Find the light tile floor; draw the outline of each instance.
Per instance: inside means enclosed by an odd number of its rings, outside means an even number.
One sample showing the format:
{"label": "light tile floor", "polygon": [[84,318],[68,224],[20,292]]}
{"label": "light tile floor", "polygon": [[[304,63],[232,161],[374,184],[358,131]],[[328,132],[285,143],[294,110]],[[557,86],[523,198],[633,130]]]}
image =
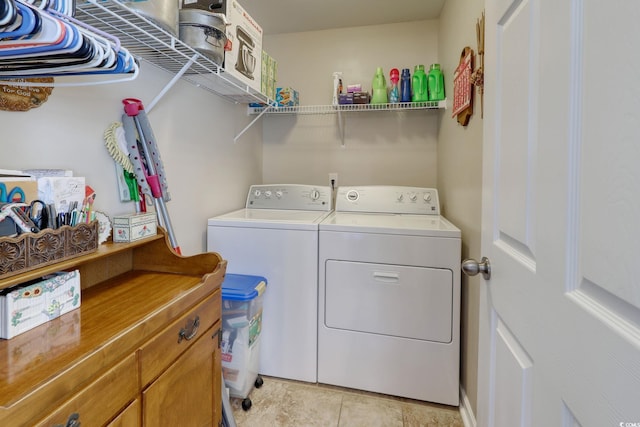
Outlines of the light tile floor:
{"label": "light tile floor", "polygon": [[264,384],[261,388],[252,390],[248,396],[252,401],[252,408],[245,412],[241,407],[241,399],[232,398],[231,404],[237,427],[377,427],[464,427],[458,408],[372,393],[319,384],[313,384],[268,377],[264,377]]}

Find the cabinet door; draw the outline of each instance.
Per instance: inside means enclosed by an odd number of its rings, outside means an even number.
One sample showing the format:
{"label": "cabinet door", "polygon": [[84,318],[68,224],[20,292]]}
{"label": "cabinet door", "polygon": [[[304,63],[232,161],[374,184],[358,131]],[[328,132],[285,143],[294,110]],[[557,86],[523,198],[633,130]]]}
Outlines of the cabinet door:
{"label": "cabinet door", "polygon": [[156,427],[163,426],[217,426],[220,419],[219,407],[221,380],[219,376],[220,368],[217,331],[221,328],[219,321],[204,334],[143,392],[143,425]]}
{"label": "cabinet door", "polygon": [[124,410],[113,420],[106,427],[136,427],[140,426],[141,419],[140,408],[140,400],[136,399]]}

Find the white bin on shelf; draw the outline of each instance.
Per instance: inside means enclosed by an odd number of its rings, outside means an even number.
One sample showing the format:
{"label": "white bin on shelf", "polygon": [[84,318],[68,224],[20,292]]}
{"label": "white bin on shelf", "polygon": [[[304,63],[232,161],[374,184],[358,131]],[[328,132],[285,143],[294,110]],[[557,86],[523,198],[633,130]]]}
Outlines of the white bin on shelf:
{"label": "white bin on shelf", "polygon": [[227,274],[222,284],[222,321],[223,327],[221,348],[222,352],[222,368],[223,376],[231,397],[243,398],[243,408],[249,409],[251,405],[248,395],[254,385],[260,386],[262,381],[258,374],[259,366],[259,355],[263,293],[266,288],[267,281],[264,277],[238,274]]}

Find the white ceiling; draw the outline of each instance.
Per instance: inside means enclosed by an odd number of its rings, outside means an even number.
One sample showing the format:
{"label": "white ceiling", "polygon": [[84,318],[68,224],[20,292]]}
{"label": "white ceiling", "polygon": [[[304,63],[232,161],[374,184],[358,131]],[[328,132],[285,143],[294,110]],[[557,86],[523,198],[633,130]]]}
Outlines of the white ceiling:
{"label": "white ceiling", "polygon": [[263,29],[264,35],[275,34],[382,24],[414,21],[438,18],[445,0],[239,0],[240,4]]}

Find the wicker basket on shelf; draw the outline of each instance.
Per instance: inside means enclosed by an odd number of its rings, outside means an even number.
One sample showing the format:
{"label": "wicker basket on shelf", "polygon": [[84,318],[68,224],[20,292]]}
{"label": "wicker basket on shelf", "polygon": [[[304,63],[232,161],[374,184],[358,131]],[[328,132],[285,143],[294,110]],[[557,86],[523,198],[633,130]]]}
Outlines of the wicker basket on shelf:
{"label": "wicker basket on shelf", "polygon": [[24,233],[16,237],[6,237],[0,238],[0,279],[49,265],[96,251],[98,247],[98,240],[99,224],[97,220],[87,224],[79,224],[75,226],[63,226],[55,230],[46,229],[36,233]]}

